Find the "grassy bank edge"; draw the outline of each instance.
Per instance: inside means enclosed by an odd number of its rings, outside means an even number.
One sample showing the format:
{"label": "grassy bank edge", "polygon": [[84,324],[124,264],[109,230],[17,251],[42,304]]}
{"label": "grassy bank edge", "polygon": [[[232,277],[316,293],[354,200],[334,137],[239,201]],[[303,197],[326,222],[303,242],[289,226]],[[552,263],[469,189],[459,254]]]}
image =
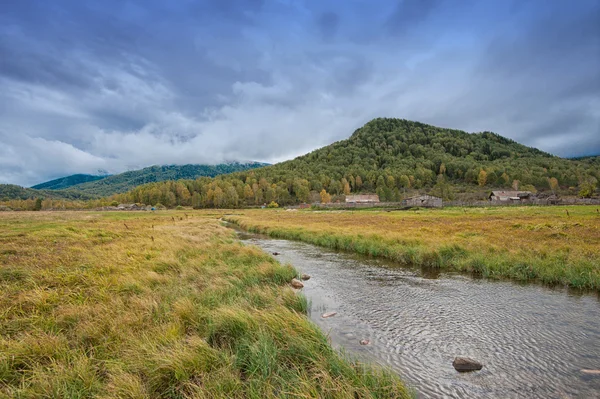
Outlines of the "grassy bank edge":
{"label": "grassy bank edge", "polygon": [[489,253],[483,250],[477,253],[471,252],[456,244],[442,246],[438,249],[429,248],[424,245],[406,245],[383,239],[377,235],[363,236],[359,234],[345,234],[314,231],[298,227],[290,227],[286,228],[266,226],[239,216],[224,216],[223,220],[232,223],[249,232],[267,235],[271,237],[300,241],[331,249],[348,251],[368,256],[385,258],[406,266],[465,272],[492,279],[511,279],[523,282],[534,282],[552,286],[560,285],[583,290],[600,291],[600,273],[597,267],[592,261],[570,262],[561,253],[543,258],[525,254],[517,257],[504,252]]}

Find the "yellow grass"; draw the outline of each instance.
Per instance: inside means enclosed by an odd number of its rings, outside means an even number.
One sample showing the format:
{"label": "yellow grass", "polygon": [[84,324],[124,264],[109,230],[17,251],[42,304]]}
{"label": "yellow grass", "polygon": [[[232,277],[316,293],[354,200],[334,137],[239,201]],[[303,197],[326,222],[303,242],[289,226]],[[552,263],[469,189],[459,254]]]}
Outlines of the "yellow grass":
{"label": "yellow grass", "polygon": [[332,350],[323,334],[305,318],[306,300],[287,286],[296,273],[290,266],[283,266],[257,248],[244,246],[234,239],[232,232],[219,224],[217,212],[177,212],[149,213],[33,212],[0,214],[0,397],[45,398],[128,398],[365,397],[407,397],[408,393],[397,377],[386,372],[346,360]]}
{"label": "yellow grass", "polygon": [[520,280],[538,280],[550,284],[562,284],[585,289],[600,289],[600,215],[595,207],[575,206],[571,207],[521,207],[457,208],[399,211],[295,211],[249,210],[225,218],[248,229],[278,237],[302,240],[319,245],[393,259],[405,264],[472,272],[495,278],[509,277]]}

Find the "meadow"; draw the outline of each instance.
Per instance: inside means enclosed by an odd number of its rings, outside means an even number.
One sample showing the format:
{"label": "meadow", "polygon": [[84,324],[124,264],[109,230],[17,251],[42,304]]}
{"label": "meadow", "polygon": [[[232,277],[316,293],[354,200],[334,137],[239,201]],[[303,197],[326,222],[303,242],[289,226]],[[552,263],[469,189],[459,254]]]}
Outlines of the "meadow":
{"label": "meadow", "polygon": [[[351,360],[332,349],[326,336],[306,318],[307,300],[288,286],[297,273],[292,267],[279,264],[273,257],[254,247],[242,245],[231,230],[220,225],[220,212],[171,211],[167,212],[5,212],[0,217],[0,398],[302,398],[403,398],[412,396],[397,376],[384,370]],[[261,213],[276,221],[278,213]],[[312,220],[317,214],[304,214]]]}
{"label": "meadow", "polygon": [[292,211],[278,210],[244,210],[224,218],[252,232],[267,234],[272,237],[298,240],[330,248],[351,251],[370,256],[387,258],[407,266],[419,266],[425,268],[468,272],[488,278],[498,279],[507,278],[522,281],[534,281],[550,285],[560,285],[588,290],[600,290],[600,213],[596,207],[586,206],[556,207],[529,207],[502,207],[423,209],[396,211],[367,210],[325,211],[303,210]]}

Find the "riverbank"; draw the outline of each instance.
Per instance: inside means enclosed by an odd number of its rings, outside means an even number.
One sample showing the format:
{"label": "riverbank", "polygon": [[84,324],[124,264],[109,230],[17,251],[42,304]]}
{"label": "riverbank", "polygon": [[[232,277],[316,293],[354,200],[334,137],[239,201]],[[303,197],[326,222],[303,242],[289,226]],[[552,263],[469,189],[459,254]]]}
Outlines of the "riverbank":
{"label": "riverbank", "polygon": [[326,336],[306,318],[307,301],[289,288],[289,282],[298,273],[291,267],[282,265],[258,248],[243,245],[235,239],[232,232],[219,224],[215,212],[174,212],[152,213],[37,212],[0,215],[0,327],[0,397],[67,397],[178,398],[316,397],[405,398],[411,395],[395,374],[342,358],[329,344]]}
{"label": "riverbank", "polygon": [[560,285],[589,290],[600,290],[600,215],[595,207],[529,207],[512,208],[436,209],[389,212],[381,211],[332,211],[328,212],[265,210],[245,210],[223,218],[249,231],[268,235],[272,237],[298,240],[325,247],[356,252],[360,254],[387,258],[404,265],[468,272],[495,279],[508,278],[520,281],[534,281],[552,285]]}

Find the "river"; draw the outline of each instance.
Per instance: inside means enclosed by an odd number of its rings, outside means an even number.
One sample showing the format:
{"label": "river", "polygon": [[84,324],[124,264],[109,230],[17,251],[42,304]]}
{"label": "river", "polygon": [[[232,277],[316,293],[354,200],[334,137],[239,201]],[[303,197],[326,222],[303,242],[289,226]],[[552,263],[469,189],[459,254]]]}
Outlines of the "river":
{"label": "river", "polygon": [[[576,293],[534,285],[522,285],[504,281],[493,281],[452,273],[428,273],[419,269],[400,267],[389,261],[329,250],[305,243],[274,239],[238,231],[240,238],[270,253],[279,252],[278,260],[293,265],[299,272],[311,275],[302,291],[310,301],[309,317],[330,337],[332,344],[354,357],[383,365],[395,371],[416,391],[419,398],[600,398],[600,375],[586,374],[581,369],[600,369],[600,297],[596,294]],[[457,373],[451,364],[455,356],[468,356],[480,361],[485,365],[481,372]],[[335,316],[325,319],[320,316],[327,312],[338,312]],[[360,345],[361,340],[371,341],[368,345]]]}

